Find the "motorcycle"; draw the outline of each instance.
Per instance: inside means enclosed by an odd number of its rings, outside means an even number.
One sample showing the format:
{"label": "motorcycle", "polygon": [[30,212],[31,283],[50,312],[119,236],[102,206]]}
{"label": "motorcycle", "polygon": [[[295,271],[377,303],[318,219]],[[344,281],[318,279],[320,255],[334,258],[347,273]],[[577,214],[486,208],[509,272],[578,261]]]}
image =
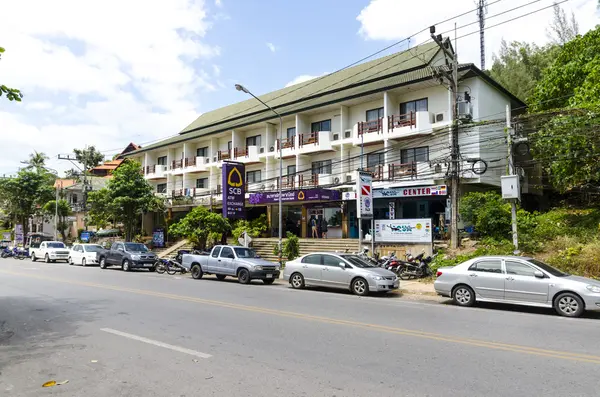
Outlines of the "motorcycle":
{"label": "motorcycle", "polygon": [[389,270],[389,267],[394,265],[397,262],[394,251],[389,256],[385,256],[381,257],[378,263],[378,266]]}
{"label": "motorcycle", "polygon": [[433,256],[424,257],[424,253],[422,253],[413,258],[413,262],[404,262],[398,267],[397,272],[400,279],[405,280],[409,280],[412,278],[420,278],[432,276],[432,272],[428,264],[431,263],[437,254]]}
{"label": "motorcycle", "polygon": [[14,257],[15,255],[15,249],[12,249],[8,247],[6,247],[1,251],[0,256],[2,258],[7,258]]}
{"label": "motorcycle", "polygon": [[369,249],[370,248],[364,247],[363,248],[360,252],[354,252],[353,255],[356,255],[368,263],[369,263],[374,266],[379,266],[379,261],[376,259],[369,256],[368,257]]}
{"label": "motorcycle", "polygon": [[23,260],[26,258],[30,258],[29,249],[27,248],[22,248],[24,249],[18,248],[16,248],[16,251],[14,256],[16,259]]}

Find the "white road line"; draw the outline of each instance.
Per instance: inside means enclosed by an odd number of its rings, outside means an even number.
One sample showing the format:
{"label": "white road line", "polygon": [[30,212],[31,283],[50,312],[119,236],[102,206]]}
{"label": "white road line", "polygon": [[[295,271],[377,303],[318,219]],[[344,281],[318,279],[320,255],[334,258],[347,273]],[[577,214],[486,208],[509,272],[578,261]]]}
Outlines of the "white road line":
{"label": "white road line", "polygon": [[212,357],[211,355],[193,350],[177,346],[168,344],[158,341],[135,335],[123,332],[109,328],[100,328],[101,331],[124,337],[134,340],[161,347],[165,348],[182,353],[188,354],[194,356],[201,358],[208,358]]}

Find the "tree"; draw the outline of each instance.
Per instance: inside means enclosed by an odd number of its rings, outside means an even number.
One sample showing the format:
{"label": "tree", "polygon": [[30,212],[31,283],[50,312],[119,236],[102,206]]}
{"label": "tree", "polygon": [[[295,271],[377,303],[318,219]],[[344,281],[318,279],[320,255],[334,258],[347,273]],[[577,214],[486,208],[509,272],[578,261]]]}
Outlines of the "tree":
{"label": "tree", "polygon": [[49,216],[54,217],[57,213],[58,219],[56,224],[57,230],[60,234],[63,242],[66,242],[67,236],[67,231],[70,225],[67,218],[72,215],[72,211],[68,202],[63,199],[58,199],[58,207],[56,201],[52,200],[46,203],[43,208],[44,213]]}
{"label": "tree", "polygon": [[106,228],[112,219],[113,221],[115,217],[115,212],[111,204],[112,204],[109,190],[105,188],[95,191],[89,192],[87,201],[91,208],[87,214],[86,224],[96,226],[99,228]]}
{"label": "tree", "polygon": [[[0,96],[5,95],[8,100],[13,101],[21,102],[23,95],[19,89],[11,88],[10,88],[3,84],[0,84]],[[5,51],[4,47],[0,47],[0,58],[1,60],[1,56]]]}
{"label": "tree", "polygon": [[547,31],[547,35],[551,42],[557,45],[563,45],[576,38],[579,33],[579,27],[573,12],[570,17],[572,18],[568,19],[564,10],[559,5],[555,3],[553,9],[553,19]]}
{"label": "tree", "polygon": [[219,237],[230,232],[231,227],[227,219],[223,218],[220,214],[210,212],[205,208],[200,206],[195,208],[191,211],[183,218],[178,222],[170,226],[169,233],[174,236],[185,238],[196,247],[201,249],[205,249],[210,234],[214,235],[213,237],[219,240]]}
{"label": "tree", "polygon": [[104,155],[100,152],[96,150],[95,146],[91,146],[83,149],[74,149],[75,156],[77,161],[83,166],[86,171],[97,166],[104,161]]}
{"label": "tree", "polygon": [[41,152],[34,151],[34,152],[30,154],[28,160],[21,162],[27,165],[26,169],[34,170],[39,173],[46,172],[45,168],[46,162],[49,158],[45,153]]}

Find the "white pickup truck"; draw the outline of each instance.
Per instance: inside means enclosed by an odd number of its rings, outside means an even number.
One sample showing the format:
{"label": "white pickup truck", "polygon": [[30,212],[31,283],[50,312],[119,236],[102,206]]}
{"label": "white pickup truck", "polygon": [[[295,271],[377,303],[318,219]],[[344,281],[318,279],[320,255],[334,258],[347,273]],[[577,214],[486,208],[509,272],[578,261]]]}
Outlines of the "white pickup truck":
{"label": "white pickup truck", "polygon": [[63,242],[55,241],[43,241],[36,247],[30,246],[30,257],[34,262],[38,259],[43,259],[47,263],[51,262],[55,262],[58,260],[63,260],[68,263],[69,259],[69,254],[70,252]]}
{"label": "white pickup truck", "polygon": [[279,278],[280,270],[279,264],[273,263],[260,258],[255,251],[249,248],[238,246],[223,246],[219,245],[214,247],[209,255],[204,255],[184,254],[182,258],[182,266],[188,269],[191,273],[194,279],[198,279],[202,278],[204,274],[215,274],[218,280],[223,280],[228,276],[237,277],[239,282],[243,284],[248,284],[253,279],[260,279],[266,284],[272,284],[275,279]]}

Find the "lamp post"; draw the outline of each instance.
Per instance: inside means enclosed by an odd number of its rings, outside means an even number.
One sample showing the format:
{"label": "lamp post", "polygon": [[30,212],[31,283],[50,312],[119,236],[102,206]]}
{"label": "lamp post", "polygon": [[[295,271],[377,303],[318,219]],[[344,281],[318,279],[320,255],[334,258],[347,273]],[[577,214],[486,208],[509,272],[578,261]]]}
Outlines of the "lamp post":
{"label": "lamp post", "polygon": [[264,102],[243,86],[239,84],[235,84],[236,90],[249,94],[278,116],[280,122],[279,135],[279,171],[278,190],[279,194],[278,203],[278,214],[279,212],[278,221],[278,244],[279,260],[280,266],[282,262],[282,179],[283,169],[282,146],[283,120],[281,115],[271,107]]}

